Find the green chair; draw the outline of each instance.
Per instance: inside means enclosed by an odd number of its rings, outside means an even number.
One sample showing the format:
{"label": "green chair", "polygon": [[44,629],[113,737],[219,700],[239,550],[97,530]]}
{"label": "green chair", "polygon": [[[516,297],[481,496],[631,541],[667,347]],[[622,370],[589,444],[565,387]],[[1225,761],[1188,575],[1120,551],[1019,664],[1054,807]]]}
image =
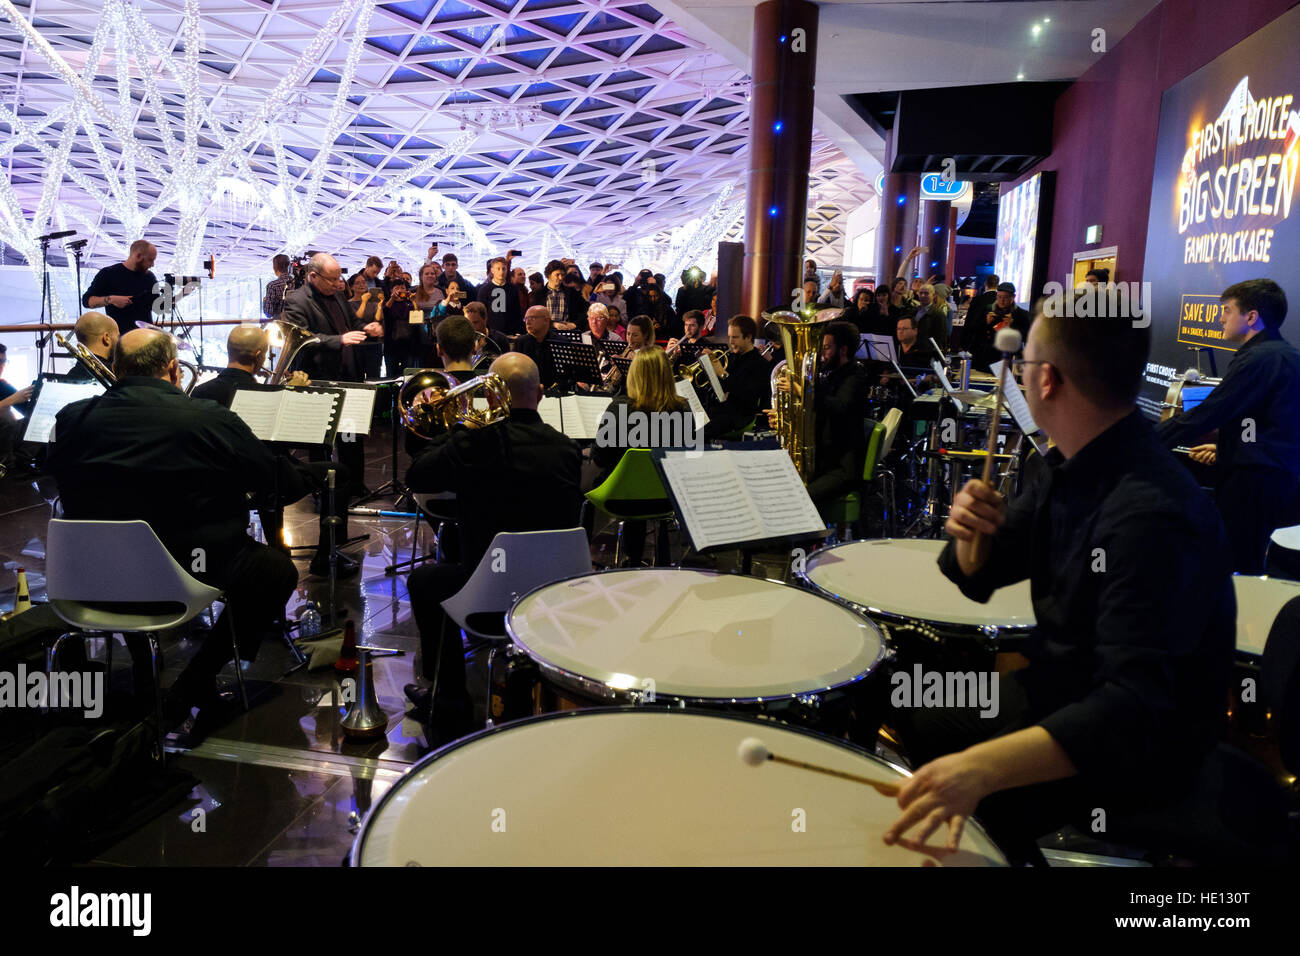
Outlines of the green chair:
{"label": "green chair", "polygon": [[623,538],[623,523],[628,520],[653,521],[656,525],[656,564],[669,565],[668,526],[675,513],[659,475],[654,466],[650,451],[646,449],[628,449],[608,478],[597,487],[586,493],[586,499],[597,508],[619,520],[619,530],[614,557],[615,564],[618,564]]}
{"label": "green chair", "polygon": [[[859,521],[861,514],[862,490],[854,490],[824,505],[820,510],[823,518],[828,524],[836,527],[838,536],[842,536],[844,528]],[[869,419],[863,424],[867,434],[867,446],[864,462],[862,479],[864,485],[875,478],[881,450],[884,444],[886,429],[884,424]]]}

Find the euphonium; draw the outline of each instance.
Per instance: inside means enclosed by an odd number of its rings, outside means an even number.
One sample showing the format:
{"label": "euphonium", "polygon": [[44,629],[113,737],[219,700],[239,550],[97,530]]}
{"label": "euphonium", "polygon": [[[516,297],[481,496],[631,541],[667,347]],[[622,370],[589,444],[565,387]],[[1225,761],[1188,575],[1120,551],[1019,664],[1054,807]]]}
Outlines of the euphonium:
{"label": "euphonium", "polygon": [[763,313],[762,317],[780,330],[785,357],[784,371],[789,372],[789,389],[778,389],[779,372],[775,369],[772,376],[773,398],[773,428],[778,434],[781,445],[790,455],[800,478],[807,484],[815,473],[815,446],[814,391],[817,375],[817,364],[825,324],[838,318],[844,310],[824,309],[810,317],[787,311]]}
{"label": "euphonium", "polygon": [[71,353],[89,374],[107,388],[116,383],[116,377],[112,370],[97,356],[79,342],[74,340],[70,341],[57,331],[54,334],[57,341],[61,346]]}
{"label": "euphonium", "polygon": [[[459,384],[448,374],[440,370],[426,369],[417,373],[404,384],[398,395],[398,417],[415,436],[427,440],[459,423],[471,428],[479,428],[505,420],[509,413],[509,391],[504,379],[494,374],[482,375]],[[472,400],[481,394],[491,397],[496,402],[486,410],[476,409]]]}
{"label": "euphonium", "polygon": [[282,319],[271,320],[281,333],[283,340],[274,370],[271,375],[268,384],[274,385],[279,384],[288,376],[291,364],[299,351],[305,346],[312,343],[319,343],[319,338],[308,329]]}

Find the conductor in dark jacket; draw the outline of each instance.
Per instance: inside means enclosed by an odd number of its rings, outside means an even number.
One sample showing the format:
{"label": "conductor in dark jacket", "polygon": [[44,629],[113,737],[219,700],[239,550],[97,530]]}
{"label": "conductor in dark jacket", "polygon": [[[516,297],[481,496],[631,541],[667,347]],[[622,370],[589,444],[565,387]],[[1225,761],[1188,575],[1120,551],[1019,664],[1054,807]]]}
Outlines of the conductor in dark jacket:
{"label": "conductor in dark jacket", "polygon": [[511,404],[509,420],[477,429],[458,426],[437,439],[412,464],[406,475],[408,488],[417,493],[454,492],[462,515],[460,564],[426,564],[410,573],[407,586],[420,637],[424,676],[432,683],[437,668],[436,701],[428,690],[410,684],[406,691],[430,726],[431,743],[452,739],[472,730],[463,654],[458,629],[449,622],[440,604],[466,583],[497,533],[571,528],[579,525],[581,451],[576,443],[542,421],[536,409],[543,392],[535,362],[517,351],[497,358],[489,370],[507,381]]}
{"label": "conductor in dark jacket", "polygon": [[196,704],[203,711],[217,703],[215,676],[233,656],[231,628],[233,611],[241,656],[252,660],[264,635],[273,629],[297,583],[298,574],[289,556],[257,543],[247,535],[248,493],[269,494],[275,490],[276,458],[236,415],[212,402],[192,399],[177,388],[180,378],[174,341],[163,332],[142,329],[129,332],[118,341],[114,364],[118,382],[103,395],[69,405],[58,413],[46,464],[58,483],[65,516],[71,520],[146,521],[176,561],[203,583],[223,589],[228,603],[203,644],[171,687],[163,710],[170,727],[182,723]]}
{"label": "conductor in dark jacket", "polygon": [[[320,342],[303,346],[294,361],[293,368],[303,370],[312,381],[362,382],[364,378],[361,357],[356,347],[365,343],[369,335],[383,335],[381,323],[363,324],[348,304],[344,291],[345,285],[340,264],[330,254],[318,253],[308,261],[306,281],[302,287],[285,295],[282,318],[311,332]],[[351,435],[351,441],[338,440],[339,458],[353,477],[351,490],[364,494],[364,441],[360,435]],[[314,460],[319,453],[313,452]]]}

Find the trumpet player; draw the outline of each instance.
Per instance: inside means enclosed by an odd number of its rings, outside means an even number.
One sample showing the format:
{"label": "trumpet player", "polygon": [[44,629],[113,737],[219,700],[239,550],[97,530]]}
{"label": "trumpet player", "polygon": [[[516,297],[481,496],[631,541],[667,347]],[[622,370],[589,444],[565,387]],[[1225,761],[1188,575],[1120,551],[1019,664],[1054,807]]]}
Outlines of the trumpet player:
{"label": "trumpet player", "polygon": [[730,352],[727,368],[723,369],[721,363],[710,354],[710,359],[726,395],[725,399],[720,396],[713,397],[711,406],[705,404],[710,419],[704,430],[704,439],[709,440],[740,432],[751,423],[770,395],[770,373],[767,363],[754,345],[757,324],[750,316],[736,315],[728,321],[728,341]]}
{"label": "trumpet player", "polygon": [[490,328],[488,324],[487,308],[482,302],[467,302],[464,308],[464,317],[469,323],[475,334],[475,339],[471,354],[478,357],[477,361],[470,360],[476,366],[485,362],[490,363],[496,356],[511,351],[510,340],[505,334]]}
{"label": "trumpet player", "polygon": [[682,314],[683,334],[681,338],[674,338],[669,341],[665,349],[666,355],[675,367],[684,359],[689,359],[701,348],[706,346],[703,330],[704,315],[700,310],[693,309]]}
{"label": "trumpet player", "polygon": [[[89,311],[80,316],[75,325],[74,334],[81,345],[111,368],[111,358],[120,333],[116,321],[101,312]],[[79,360],[68,373],[68,381],[94,381],[92,374]]]}

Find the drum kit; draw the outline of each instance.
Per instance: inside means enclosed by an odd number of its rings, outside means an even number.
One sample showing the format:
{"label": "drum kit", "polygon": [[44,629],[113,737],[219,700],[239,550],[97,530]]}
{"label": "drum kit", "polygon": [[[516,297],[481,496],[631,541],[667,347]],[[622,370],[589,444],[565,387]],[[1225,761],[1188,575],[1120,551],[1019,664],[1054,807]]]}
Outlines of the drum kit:
{"label": "drum kit", "polygon": [[[438,750],[413,767],[371,812],[351,851],[353,865],[1006,865],[1004,855],[972,820],[957,851],[944,850],[941,834],[920,845],[886,847],[880,837],[898,815],[897,789],[909,773],[871,752],[888,702],[884,665],[924,663],[946,669],[990,667],[1035,625],[1027,584],[1003,590],[984,606],[965,598],[935,565],[940,542],[884,539],[837,545],[809,556],[797,586],[739,575],[678,568],[626,569],[590,573],[545,585],[519,597],[505,619],[509,642],[489,658],[489,727]],[[819,839],[799,840],[799,834],[815,826]],[[771,759],[750,760],[756,748]]]}

